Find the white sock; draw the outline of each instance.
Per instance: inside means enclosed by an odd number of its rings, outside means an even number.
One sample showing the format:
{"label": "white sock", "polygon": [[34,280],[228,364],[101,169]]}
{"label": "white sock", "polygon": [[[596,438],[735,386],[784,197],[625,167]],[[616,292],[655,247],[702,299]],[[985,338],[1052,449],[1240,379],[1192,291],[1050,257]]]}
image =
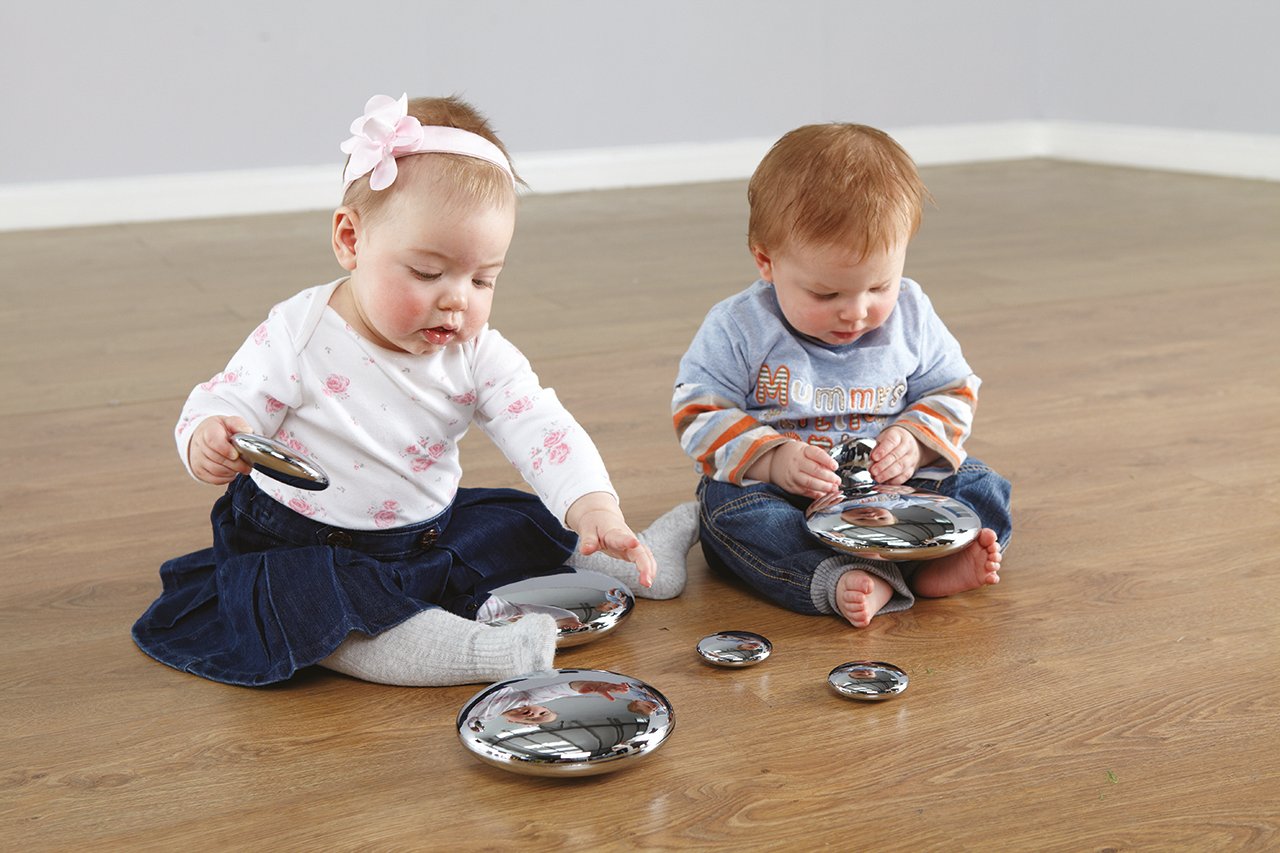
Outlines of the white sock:
{"label": "white sock", "polygon": [[439,608],[433,608],[421,612],[375,637],[352,632],[330,656],[319,662],[321,666],[367,681],[402,686],[442,686],[496,681],[551,668],[555,652],[556,624],[550,615],[532,613],[509,625],[493,626],[477,623]]}
{"label": "white sock", "polygon": [[576,551],[567,561],[570,567],[598,572],[622,581],[640,598],[669,599],[678,596],[684,589],[687,578],[687,554],[699,537],[699,508],[695,500],[673,507],[637,536],[653,552],[658,568],[652,587],[640,587],[638,569],[631,563],[614,558],[601,551],[585,556]]}

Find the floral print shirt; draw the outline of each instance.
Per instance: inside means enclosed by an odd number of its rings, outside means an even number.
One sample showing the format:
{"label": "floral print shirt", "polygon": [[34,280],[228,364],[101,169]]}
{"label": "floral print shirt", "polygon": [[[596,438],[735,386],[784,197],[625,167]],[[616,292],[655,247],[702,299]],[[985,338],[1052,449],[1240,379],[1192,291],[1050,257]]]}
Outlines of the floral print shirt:
{"label": "floral print shirt", "polygon": [[601,491],[616,495],[596,446],[551,390],[542,388],[527,359],[497,331],[486,326],[474,340],[423,356],[385,350],[359,336],[327,303],[341,280],[304,291],[274,307],[221,372],[192,390],[175,430],[179,454],[190,471],[186,453],[195,427],[210,415],[241,416],[260,434],[275,438],[317,463],[331,478],[328,490],[302,491],[253,471],[253,480],[276,500],[324,524],[359,530],[397,527],[434,517],[452,502],[462,476],[457,445],[474,421],[494,442],[562,523],[570,505],[586,493]]}

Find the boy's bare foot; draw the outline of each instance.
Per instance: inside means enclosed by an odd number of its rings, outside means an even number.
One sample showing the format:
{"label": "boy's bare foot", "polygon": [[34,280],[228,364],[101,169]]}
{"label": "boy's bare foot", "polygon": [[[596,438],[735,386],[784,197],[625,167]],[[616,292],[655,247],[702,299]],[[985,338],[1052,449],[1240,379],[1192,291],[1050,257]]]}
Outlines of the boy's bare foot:
{"label": "boy's bare foot", "polygon": [[910,583],[912,590],[918,595],[926,597],[943,597],[978,588],[984,585],[998,583],[1000,579],[998,573],[1003,558],[994,530],[984,528],[980,531],[977,539],[962,551],[939,559],[921,563]]}
{"label": "boy's bare foot", "polygon": [[861,570],[849,570],[838,579],[835,600],[840,613],[855,627],[866,627],[874,616],[886,605],[893,595],[893,588],[884,580]]}

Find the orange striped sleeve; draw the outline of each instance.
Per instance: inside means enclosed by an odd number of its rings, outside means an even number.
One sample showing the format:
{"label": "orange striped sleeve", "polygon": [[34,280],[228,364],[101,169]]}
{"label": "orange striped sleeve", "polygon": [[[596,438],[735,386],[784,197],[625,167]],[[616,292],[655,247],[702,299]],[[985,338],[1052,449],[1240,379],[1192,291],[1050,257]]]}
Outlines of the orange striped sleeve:
{"label": "orange striped sleeve", "polygon": [[715,451],[729,442],[758,425],[756,420],[748,416],[742,418],[729,428],[722,432],[699,457],[703,464],[704,471],[711,475],[714,471],[713,459]]}
{"label": "orange striped sleeve", "polygon": [[906,410],[907,412],[916,411],[922,412],[942,422],[954,435],[953,441],[959,442],[963,435],[963,431],[951,418],[929,406],[922,403],[917,403]]}
{"label": "orange striped sleeve", "polygon": [[942,439],[928,427],[918,422],[912,421],[900,421],[893,424],[910,430],[917,430],[931,439],[930,446],[948,459],[953,469],[958,469],[961,460],[954,452],[949,442]]}
{"label": "orange striped sleeve", "polygon": [[677,412],[673,417],[673,424],[677,434],[682,433],[689,423],[695,419],[700,415],[709,412],[722,410],[722,407],[706,404],[689,404]]}
{"label": "orange striped sleeve", "polygon": [[758,449],[767,444],[778,442],[779,435],[768,435],[754,441],[744,454],[741,462],[729,474],[728,481],[735,484],[740,484],[748,466],[755,459]]}

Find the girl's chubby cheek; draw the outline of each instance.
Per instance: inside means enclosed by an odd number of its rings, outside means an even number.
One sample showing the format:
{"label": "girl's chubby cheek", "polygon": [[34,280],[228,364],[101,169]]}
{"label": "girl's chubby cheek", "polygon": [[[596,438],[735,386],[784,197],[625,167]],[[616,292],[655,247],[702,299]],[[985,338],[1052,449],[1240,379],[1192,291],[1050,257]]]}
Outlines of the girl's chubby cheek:
{"label": "girl's chubby cheek", "polygon": [[402,303],[392,307],[391,315],[399,326],[407,330],[414,330],[419,326],[425,315],[417,306],[411,303]]}

